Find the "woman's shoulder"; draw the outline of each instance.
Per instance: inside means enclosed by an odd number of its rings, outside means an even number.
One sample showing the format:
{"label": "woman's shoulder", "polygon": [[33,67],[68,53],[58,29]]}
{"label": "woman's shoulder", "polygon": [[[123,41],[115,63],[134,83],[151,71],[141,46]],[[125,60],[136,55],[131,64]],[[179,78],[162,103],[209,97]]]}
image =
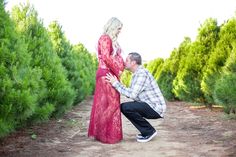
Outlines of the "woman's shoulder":
{"label": "woman's shoulder", "polygon": [[109,35],[104,34],[102,35],[101,35],[99,39],[100,41],[103,40],[110,40],[111,42],[111,37],[110,39]]}

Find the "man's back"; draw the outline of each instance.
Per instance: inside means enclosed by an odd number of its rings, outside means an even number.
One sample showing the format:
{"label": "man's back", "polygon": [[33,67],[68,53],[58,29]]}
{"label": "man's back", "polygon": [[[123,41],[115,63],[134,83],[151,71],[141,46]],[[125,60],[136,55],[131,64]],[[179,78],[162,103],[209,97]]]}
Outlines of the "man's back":
{"label": "man's back", "polygon": [[163,112],[165,112],[166,108],[166,103],[162,93],[156,81],[152,75],[148,70],[141,66],[139,66],[135,73],[134,73],[131,84],[131,89],[133,85],[134,86],[142,86],[141,89],[137,95],[137,98],[134,99],[137,101],[141,101],[145,102],[157,112],[162,116],[163,116]]}

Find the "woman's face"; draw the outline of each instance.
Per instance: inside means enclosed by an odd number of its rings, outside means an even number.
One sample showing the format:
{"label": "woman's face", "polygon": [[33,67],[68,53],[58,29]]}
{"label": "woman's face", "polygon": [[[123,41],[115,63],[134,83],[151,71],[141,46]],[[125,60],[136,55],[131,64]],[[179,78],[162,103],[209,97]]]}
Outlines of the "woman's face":
{"label": "woman's face", "polygon": [[116,34],[117,37],[121,31],[122,27],[118,27]]}

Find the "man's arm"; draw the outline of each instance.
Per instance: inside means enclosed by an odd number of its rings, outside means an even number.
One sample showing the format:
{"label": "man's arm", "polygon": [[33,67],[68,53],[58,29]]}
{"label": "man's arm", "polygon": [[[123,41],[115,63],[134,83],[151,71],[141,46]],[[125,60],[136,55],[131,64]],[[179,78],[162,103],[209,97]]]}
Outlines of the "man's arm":
{"label": "man's arm", "polygon": [[136,99],[139,93],[142,92],[143,88],[144,88],[144,84],[146,80],[146,76],[142,74],[138,74],[138,76],[136,76],[132,79],[131,86],[128,88],[127,88],[119,82],[117,78],[111,74],[109,72],[106,77],[107,81],[111,83],[114,88],[120,93],[123,95],[124,95],[132,99]]}

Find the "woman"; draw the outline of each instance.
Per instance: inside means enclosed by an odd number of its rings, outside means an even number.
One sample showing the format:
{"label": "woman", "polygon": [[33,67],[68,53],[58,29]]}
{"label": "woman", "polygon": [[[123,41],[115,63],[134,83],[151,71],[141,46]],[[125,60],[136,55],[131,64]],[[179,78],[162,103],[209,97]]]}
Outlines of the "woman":
{"label": "woman", "polygon": [[107,23],[104,27],[104,31],[99,39],[98,44],[98,63],[99,61],[98,69],[96,75],[96,84],[93,103],[90,119],[90,122],[88,132],[88,136],[100,141],[104,143],[116,143],[122,140],[123,136],[122,131],[121,117],[120,106],[120,94],[112,87],[110,83],[106,82],[106,74],[111,73],[115,75],[119,79],[121,74],[124,69],[124,63],[123,59],[121,55],[121,49],[117,41],[117,38],[123,25],[118,18],[112,17]]}

